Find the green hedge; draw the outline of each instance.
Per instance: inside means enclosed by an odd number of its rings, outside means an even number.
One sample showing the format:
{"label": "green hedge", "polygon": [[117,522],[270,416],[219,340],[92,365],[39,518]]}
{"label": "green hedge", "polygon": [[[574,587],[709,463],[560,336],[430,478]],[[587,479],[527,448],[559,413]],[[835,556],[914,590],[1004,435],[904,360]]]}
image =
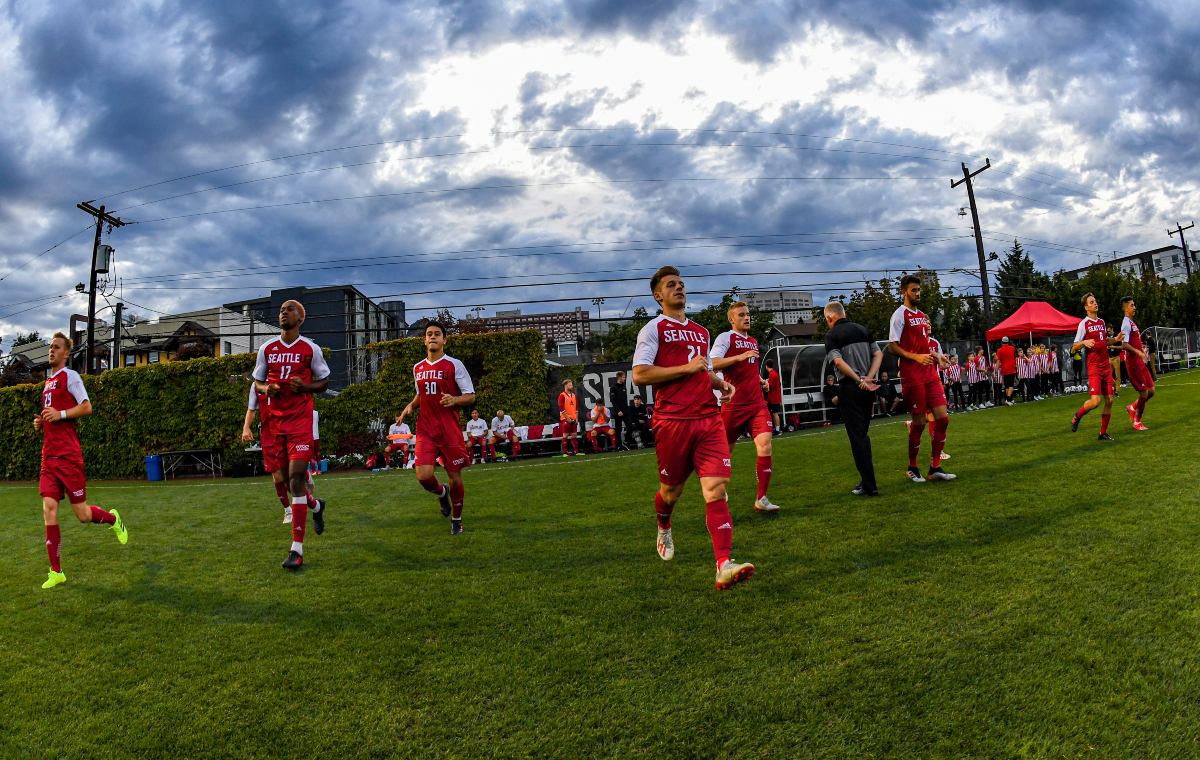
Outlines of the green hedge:
{"label": "green hedge", "polygon": [[[144,478],[144,455],[174,449],[223,448],[226,464],[246,456],[240,438],[254,354],[112,369],[96,377],[83,377],[95,412],[78,423],[88,478]],[[476,384],[477,404],[489,417],[497,407],[505,409],[519,424],[542,424],[546,419],[546,371],[540,335],[536,331],[450,336],[446,352],[464,362]],[[331,399],[317,398],[314,406],[321,414],[322,453],[336,454],[341,440],[361,442],[366,435],[381,438],[380,421],[385,426],[415,395],[411,367],[426,354],[422,339],[413,338],[371,345],[368,349],[388,354],[375,381],[350,387]],[[0,464],[5,479],[31,480],[39,476],[42,435],[31,424],[40,407],[42,383],[0,388],[0,420],[6,435],[0,438]]]}

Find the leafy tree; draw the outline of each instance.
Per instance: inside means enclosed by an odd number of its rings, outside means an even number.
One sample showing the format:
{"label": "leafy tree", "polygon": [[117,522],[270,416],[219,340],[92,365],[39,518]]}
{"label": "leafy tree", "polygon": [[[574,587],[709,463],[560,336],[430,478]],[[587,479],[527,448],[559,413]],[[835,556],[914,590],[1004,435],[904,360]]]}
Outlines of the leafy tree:
{"label": "leafy tree", "polygon": [[12,347],[15,348],[20,346],[34,343],[40,341],[41,339],[37,330],[25,335],[18,333],[16,338],[13,343]]}
{"label": "leafy tree", "polygon": [[944,336],[946,340],[958,339],[962,329],[965,312],[964,298],[954,293],[953,286],[946,293],[942,307],[941,321],[937,329],[937,336]]}
{"label": "leafy tree", "polygon": [[958,338],[962,340],[978,340],[983,338],[986,331],[981,300],[980,296],[967,295],[962,297],[964,305],[962,321],[959,329]]}
{"label": "leafy tree", "polygon": [[10,357],[0,365],[0,387],[7,387],[34,382],[32,375],[25,362],[18,359]]}
{"label": "leafy tree", "polygon": [[[690,316],[691,319],[707,329],[713,339],[721,333],[730,329],[730,324],[728,318],[728,310],[732,305],[740,300],[739,289],[735,287],[716,304],[711,305]],[[751,322],[749,330],[750,335],[760,341],[765,341],[768,332],[774,325],[774,317],[773,313],[749,307]]]}
{"label": "leafy tree", "polygon": [[879,340],[886,340],[889,333],[890,317],[903,301],[897,291],[897,281],[882,277],[877,283],[866,282],[862,291],[854,291],[845,306],[849,320],[862,324]]}
{"label": "leafy tree", "polygon": [[631,361],[636,345],[637,334],[641,329],[651,318],[646,309],[639,306],[634,312],[629,323],[625,324],[608,323],[608,332],[602,339],[603,355],[606,361],[613,362]]}
{"label": "leafy tree", "polygon": [[1013,246],[1007,251],[998,268],[996,276],[997,284],[996,293],[997,297],[992,305],[992,318],[994,323],[998,323],[1012,314],[1028,299],[1045,300],[1051,283],[1049,277],[1036,269],[1034,263],[1018,241],[1014,239]]}

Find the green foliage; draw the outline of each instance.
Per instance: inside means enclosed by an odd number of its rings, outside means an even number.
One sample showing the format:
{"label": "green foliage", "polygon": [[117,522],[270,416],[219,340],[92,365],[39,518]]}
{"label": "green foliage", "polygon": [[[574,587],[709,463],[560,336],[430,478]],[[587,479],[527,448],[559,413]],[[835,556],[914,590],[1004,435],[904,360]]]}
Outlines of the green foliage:
{"label": "green foliage", "polygon": [[855,291],[845,305],[848,320],[864,325],[878,340],[886,340],[889,333],[890,317],[903,301],[898,292],[898,280],[883,278],[876,283],[866,282],[862,291]]}
{"label": "green foliage", "polygon": [[[249,386],[245,376],[253,367],[254,354],[207,358],[114,369],[84,380],[95,412],[77,423],[89,478],[134,478],[145,476],[143,456],[164,450],[222,448],[226,463],[245,456],[240,438]],[[546,417],[545,364],[537,331],[450,336],[446,352],[464,362],[476,383],[477,406],[489,414],[501,406],[520,424],[540,424]],[[372,350],[389,352],[377,380],[348,388],[333,398],[315,398],[315,407],[321,415],[322,446],[329,452],[340,451],[342,437],[349,436],[346,445],[359,446],[364,439],[380,440],[387,424],[411,400],[415,392],[411,367],[426,355],[422,339],[414,338],[369,346]],[[26,384],[0,390],[0,420],[7,435],[0,437],[0,461],[5,479],[35,479],[39,473],[42,436],[31,424],[40,407],[41,384]]]}
{"label": "green foliage", "polygon": [[[732,304],[740,301],[739,288],[735,287],[717,304],[713,304],[690,316],[692,320],[706,328],[712,339],[731,328],[728,317],[728,311]],[[749,331],[750,335],[760,341],[765,341],[768,332],[774,325],[774,317],[773,313],[750,307],[751,324]]]}
{"label": "green foliage", "polygon": [[646,309],[639,306],[633,313],[631,321],[626,324],[608,323],[608,333],[602,339],[604,361],[609,362],[631,361],[636,345],[637,334],[641,329],[651,318]]}
{"label": "green foliage", "polygon": [[1032,259],[1016,239],[1001,261],[996,274],[997,288],[992,304],[992,318],[994,323],[998,323],[1012,314],[1028,299],[1046,300],[1051,280],[1047,275],[1037,270]]}
{"label": "green foliage", "polygon": [[18,333],[13,343],[12,347],[15,348],[20,346],[34,343],[41,340],[38,331],[34,331],[26,335]]}

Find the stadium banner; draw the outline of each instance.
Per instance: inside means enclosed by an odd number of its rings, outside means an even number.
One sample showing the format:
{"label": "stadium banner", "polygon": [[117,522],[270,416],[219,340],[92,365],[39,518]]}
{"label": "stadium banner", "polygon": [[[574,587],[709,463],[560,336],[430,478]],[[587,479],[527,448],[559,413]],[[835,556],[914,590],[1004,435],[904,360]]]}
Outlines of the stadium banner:
{"label": "stadium banner", "polygon": [[635,386],[632,382],[632,361],[582,365],[571,365],[557,368],[550,373],[550,381],[547,388],[550,412],[553,419],[558,419],[558,396],[562,389],[562,382],[567,379],[572,379],[575,383],[575,391],[579,399],[579,409],[582,416],[600,402],[611,411],[613,407],[613,390],[618,372],[626,372],[626,386],[627,402],[631,406],[635,397],[640,397],[647,406],[653,406],[654,399],[652,386]]}

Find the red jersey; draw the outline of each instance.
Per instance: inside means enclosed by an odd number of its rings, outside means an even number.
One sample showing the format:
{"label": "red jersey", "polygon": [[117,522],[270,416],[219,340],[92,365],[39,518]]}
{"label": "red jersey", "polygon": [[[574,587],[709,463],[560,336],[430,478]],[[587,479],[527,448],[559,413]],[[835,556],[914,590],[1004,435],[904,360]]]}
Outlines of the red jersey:
{"label": "red jersey", "polygon": [[[1140,337],[1140,330],[1130,317],[1125,317],[1122,322],[1121,331],[1125,337],[1125,341],[1135,348],[1144,352],[1144,346]],[[1127,365],[1145,366],[1144,361],[1137,354],[1125,351]]]}
{"label": "red jersey", "polygon": [[1099,318],[1094,319],[1084,318],[1079,324],[1074,342],[1078,343],[1090,339],[1095,341],[1095,347],[1086,351],[1089,373],[1096,372],[1111,374],[1111,367],[1106,346],[1107,337],[1107,329],[1104,321]]}
{"label": "red jersey", "polygon": [[271,419],[271,431],[275,434],[307,437],[311,435],[313,422],[313,397],[311,393],[297,393],[290,388],[290,378],[297,377],[308,384],[329,377],[330,371],[320,348],[312,341],[299,335],[294,342],[288,345],[281,337],[274,338],[260,347],[253,376],[256,381],[279,385],[278,395],[269,400],[269,415]]}
{"label": "red jersey", "polygon": [[257,393],[257,385],[251,384],[249,392],[248,405],[248,409],[259,411],[261,435],[270,435],[270,423],[269,413],[271,399],[264,394]]}
{"label": "red jersey", "polygon": [[768,403],[777,405],[782,404],[781,382],[778,372],[774,369],[768,370],[768,390],[767,397]]}
{"label": "red jersey", "polygon": [[[68,410],[90,399],[78,373],[71,369],[63,367],[46,379],[42,392],[43,408],[51,408],[61,411]],[[82,453],[75,418],[48,423],[43,422],[42,428],[44,437],[42,456],[43,461],[54,458],[70,459],[82,463]]]}
{"label": "red jersey", "polygon": [[444,354],[440,359],[432,362],[427,358],[417,363],[413,369],[417,395],[420,400],[417,427],[418,434],[442,441],[462,440],[462,432],[460,427],[458,407],[445,407],[440,404],[443,393],[458,396],[475,393],[471,378],[462,362]]}
{"label": "red jersey", "polygon": [[[752,357],[746,360],[738,362],[722,371],[723,378],[734,386],[736,391],[730,403],[734,407],[765,407],[766,402],[761,391],[761,382],[757,357]],[[731,330],[720,334],[714,342],[710,354],[710,359],[732,357],[759,350],[756,339]]]}
{"label": "red jersey", "polygon": [[1001,366],[1003,375],[1011,375],[1016,373],[1016,348],[1010,344],[1005,344],[997,352],[997,356]]}
{"label": "red jersey", "polygon": [[[927,316],[918,310],[912,310],[903,305],[894,312],[890,321],[890,340],[898,344],[901,349],[914,354],[931,354],[930,333],[930,325]],[[902,357],[898,361],[903,385],[929,382],[937,379],[937,362],[932,362],[928,365],[922,365],[913,360]]]}
{"label": "red jersey", "polygon": [[[682,322],[661,314],[645,325],[639,333],[632,363],[633,367],[644,365],[664,367],[684,366],[698,356],[705,357],[711,372],[711,361],[708,357],[709,337],[707,330],[698,324],[685,318]],[[665,419],[697,419],[720,414],[709,375],[704,371],[655,386],[655,417]]]}

